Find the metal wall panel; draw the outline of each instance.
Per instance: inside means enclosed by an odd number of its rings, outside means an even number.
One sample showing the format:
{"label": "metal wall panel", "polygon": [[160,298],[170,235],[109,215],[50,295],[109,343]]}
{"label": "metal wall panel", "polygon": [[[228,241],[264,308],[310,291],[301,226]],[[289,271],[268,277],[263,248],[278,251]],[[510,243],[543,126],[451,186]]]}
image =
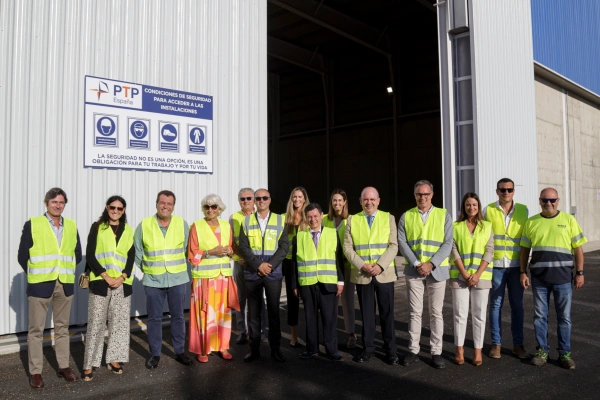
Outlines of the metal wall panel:
{"label": "metal wall panel", "polygon": [[[7,218],[0,232],[2,271],[0,305],[0,335],[27,330],[26,276],[17,262],[17,251],[23,224],[29,217],[44,213],[43,197],[49,187],[60,186],[67,192],[69,201],[63,215],[76,220],[84,249],[89,228],[99,216],[108,196],[119,193],[126,199],[129,223],[135,227],[143,217],[154,214],[156,193],[163,189],[173,190],[177,196],[175,212],[190,223],[202,217],[200,201],[205,194],[214,193],[220,194],[228,208],[224,218],[238,209],[237,192],[243,186],[259,187],[267,185],[267,107],[266,0],[184,0],[180,1],[136,0],[58,0],[52,1],[16,0],[0,2],[0,143],[1,161],[0,185],[6,189],[4,199]],[[214,175],[94,169],[83,169],[83,115],[85,74],[210,95],[214,96]],[[87,319],[87,291],[76,291],[70,323],[85,323]],[[132,314],[145,314],[145,295],[138,281],[133,294]]]}
{"label": "metal wall panel", "polygon": [[594,92],[600,96],[600,74],[598,74],[598,65],[600,65],[600,2],[596,0],[531,0],[531,6],[533,37],[533,52],[535,61],[540,63]]}
{"label": "metal wall panel", "polygon": [[472,15],[471,20],[472,60],[474,79],[473,89],[475,104],[476,189],[484,205],[497,199],[495,192],[497,180],[503,177],[514,179],[516,186],[515,200],[525,204],[534,212],[539,211],[538,201],[535,114],[535,103],[530,3],[522,0],[504,0],[502,1],[469,1]]}

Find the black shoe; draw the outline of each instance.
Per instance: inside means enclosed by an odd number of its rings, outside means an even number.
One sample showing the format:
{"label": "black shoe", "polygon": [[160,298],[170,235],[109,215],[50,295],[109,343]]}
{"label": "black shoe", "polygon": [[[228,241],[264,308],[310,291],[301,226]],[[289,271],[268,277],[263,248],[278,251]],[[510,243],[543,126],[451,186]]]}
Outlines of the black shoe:
{"label": "black shoe", "polygon": [[331,354],[327,354],[327,358],[328,358],[333,361],[338,362],[344,361],[344,360],[343,356],[339,353],[335,352],[337,353]]}
{"label": "black shoe", "polygon": [[405,358],[403,362],[403,365],[408,367],[409,366],[415,362],[419,360],[419,359],[418,355],[413,353],[409,353]]}
{"label": "black shoe", "polygon": [[236,340],[236,344],[241,345],[241,344],[245,344],[247,341],[247,334],[245,333],[240,333],[237,338]]}
{"label": "black shoe", "polygon": [[278,350],[272,350],[271,353],[271,357],[277,362],[281,362],[281,363],[285,362],[285,358],[283,354],[280,349],[276,349]]}
{"label": "black shoe", "polygon": [[307,351],[300,353],[299,358],[302,359],[307,360],[313,358],[318,358],[319,356],[320,355],[316,352],[312,352]]}
{"label": "black shoe", "polygon": [[353,358],[353,361],[360,363],[368,362],[369,361],[373,354],[366,351],[363,351],[360,355]]}
{"label": "black shoe", "polygon": [[391,353],[387,355],[385,359],[385,362],[390,365],[399,365],[399,360],[398,356],[394,353]]}
{"label": "black shoe", "polygon": [[192,359],[185,354],[186,353],[182,353],[180,354],[176,354],[176,358],[175,356],[176,361],[177,361],[186,366],[190,366],[193,365]]}
{"label": "black shoe", "polygon": [[294,343],[290,342],[290,347],[295,348],[300,348],[303,346],[297,341]]}
{"label": "black shoe", "polygon": [[432,365],[437,369],[444,369],[445,367],[445,363],[441,355],[432,355]]}
{"label": "black shoe", "polygon": [[261,357],[259,352],[255,352],[251,351],[247,353],[244,358],[244,362],[248,363],[251,362],[255,361],[260,360],[260,356]]}
{"label": "black shoe", "polygon": [[160,359],[160,356],[151,356],[146,362],[146,368],[151,369],[155,369],[158,367]]}

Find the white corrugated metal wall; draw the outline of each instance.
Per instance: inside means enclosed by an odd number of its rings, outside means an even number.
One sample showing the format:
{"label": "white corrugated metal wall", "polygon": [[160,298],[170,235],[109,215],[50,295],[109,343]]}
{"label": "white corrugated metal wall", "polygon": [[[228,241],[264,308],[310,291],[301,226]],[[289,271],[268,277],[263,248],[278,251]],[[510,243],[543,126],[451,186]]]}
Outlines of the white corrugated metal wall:
{"label": "white corrugated metal wall", "polygon": [[521,0],[505,0],[501,1],[469,1],[471,12],[471,26],[473,57],[476,141],[476,188],[484,204],[497,200],[495,193],[497,179],[508,177],[514,180],[516,185],[515,201],[526,204],[532,213],[539,211],[538,199],[535,113],[535,100],[533,62],[532,27],[530,2]]}
{"label": "white corrugated metal wall", "polygon": [[[2,271],[0,305],[0,335],[27,330],[26,278],[16,259],[22,226],[26,219],[44,212],[43,197],[49,187],[58,186],[66,190],[69,200],[64,215],[77,221],[84,248],[91,223],[99,217],[106,199],[113,194],[122,194],[128,203],[127,212],[130,224],[136,226],[142,218],[155,212],[155,194],[162,189],[172,189],[178,197],[175,212],[190,223],[202,217],[199,200],[208,193],[219,193],[228,207],[224,217],[237,209],[237,191],[244,186],[267,186],[267,107],[266,0],[186,0],[182,1],[136,0],[58,0],[52,1],[16,0],[0,2],[0,144],[2,152],[0,186],[6,189],[4,200],[8,219],[0,231]],[[83,169],[83,128],[84,78],[85,74],[214,96],[214,175],[94,169]],[[77,291],[73,304],[71,324],[87,321],[87,291]],[[134,290],[132,313],[145,313],[145,296],[139,281]]]}

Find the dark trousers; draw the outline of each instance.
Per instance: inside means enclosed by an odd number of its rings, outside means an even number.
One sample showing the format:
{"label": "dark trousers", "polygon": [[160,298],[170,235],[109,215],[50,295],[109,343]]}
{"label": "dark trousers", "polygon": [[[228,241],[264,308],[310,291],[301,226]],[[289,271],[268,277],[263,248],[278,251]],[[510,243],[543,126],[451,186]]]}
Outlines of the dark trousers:
{"label": "dark trousers", "polygon": [[287,302],[288,317],[287,324],[289,326],[294,326],[298,325],[299,309],[299,300],[293,293],[293,283],[294,275],[292,261],[288,259],[285,259],[282,264],[283,272],[285,279]]}
{"label": "dark trousers", "polygon": [[165,298],[167,299],[171,318],[171,331],[173,348],[176,354],[184,353],[185,333],[184,306],[186,299],[186,287],[187,283],[167,288],[159,288],[144,286],[147,299],[146,303],[148,315],[147,330],[150,352],[152,356],[160,356],[162,344],[162,325],[163,309]]}
{"label": "dark trousers", "polygon": [[362,338],[364,350],[370,353],[375,351],[374,337],[376,330],[376,312],[375,299],[376,297],[379,310],[380,322],[384,345],[383,348],[388,355],[396,352],[397,348],[395,340],[394,317],[394,282],[380,283],[374,277],[368,285],[356,284],[356,286],[362,319]]}
{"label": "dark trousers", "polygon": [[249,328],[250,347],[252,352],[259,352],[261,340],[261,320],[263,296],[263,289],[266,296],[267,311],[269,331],[269,343],[272,350],[277,350],[280,348],[281,330],[280,326],[279,303],[281,294],[282,280],[268,280],[261,276],[258,280],[245,281],[247,296],[250,325]]}
{"label": "dark trousers", "polygon": [[300,294],[303,300],[306,322],[306,351],[313,353],[318,353],[319,349],[318,326],[318,313],[320,309],[325,346],[327,354],[332,355],[338,352],[337,323],[337,312],[338,298],[335,292],[327,292],[322,284],[318,283],[317,284],[305,286],[299,286]]}

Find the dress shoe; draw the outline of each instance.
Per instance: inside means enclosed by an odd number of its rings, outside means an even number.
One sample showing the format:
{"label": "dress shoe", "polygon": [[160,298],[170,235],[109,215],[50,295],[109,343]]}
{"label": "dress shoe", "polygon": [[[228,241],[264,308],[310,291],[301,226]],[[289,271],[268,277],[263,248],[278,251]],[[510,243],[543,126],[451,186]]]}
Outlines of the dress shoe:
{"label": "dress shoe", "polygon": [[455,356],[455,360],[456,364],[461,365],[465,364],[464,363],[464,347],[462,346],[457,346],[456,349]]}
{"label": "dress shoe", "polygon": [[191,358],[184,353],[179,353],[181,354],[176,354],[175,360],[186,366],[190,366],[193,365],[193,362]]}
{"label": "dress shoe", "polygon": [[363,351],[360,355],[353,358],[353,361],[360,363],[368,362],[373,355],[373,353],[370,353],[366,351]]}
{"label": "dress shoe", "polygon": [[271,356],[276,362],[280,362],[281,363],[285,362],[285,358],[281,350],[279,349],[275,350],[272,350],[271,352]]}
{"label": "dress shoe", "polygon": [[417,354],[413,353],[409,353],[404,359],[403,361],[403,365],[407,367],[419,360],[419,358]]}
{"label": "dress shoe", "polygon": [[355,335],[351,335],[348,337],[347,348],[350,349],[356,348],[357,338]]}
{"label": "dress shoe", "polygon": [[518,345],[520,346],[514,346],[513,351],[512,349],[512,354],[516,356],[520,359],[526,359],[530,358],[530,356],[525,349],[523,345]]}
{"label": "dress shoe", "polygon": [[30,375],[30,386],[33,388],[42,388],[44,387],[44,383],[41,374],[32,374],[34,375]]}
{"label": "dress shoe", "polygon": [[344,360],[343,356],[339,353],[335,352],[337,353],[331,354],[327,354],[327,358],[328,358],[332,361],[339,362],[344,361]]}
{"label": "dress shoe", "polygon": [[72,371],[68,366],[67,368],[59,369],[57,372],[57,376],[64,379],[69,382],[73,382],[79,380],[79,379]]}
{"label": "dress shoe", "polygon": [[474,349],[474,353],[473,362],[472,360],[473,365],[478,366],[482,365],[482,349],[478,349],[476,348]]}
{"label": "dress shoe", "polygon": [[299,356],[300,359],[307,360],[313,358],[318,358],[319,356],[320,355],[316,352],[313,352],[305,351],[306,352],[302,352]]}
{"label": "dress shoe", "polygon": [[247,343],[247,334],[244,332],[239,334],[236,340],[236,344],[240,345],[243,344]]}
{"label": "dress shoe", "polygon": [[390,365],[399,365],[399,360],[398,356],[394,353],[391,353],[387,355],[385,359],[385,362]]}
{"label": "dress shoe", "polygon": [[493,344],[490,349],[488,356],[491,358],[497,359],[501,358],[501,346],[497,344]]}
{"label": "dress shoe", "polygon": [[255,361],[260,360],[261,357],[259,352],[255,352],[251,351],[247,353],[244,358],[244,362],[248,363],[251,362]]}
{"label": "dress shoe", "polygon": [[444,369],[445,367],[445,363],[441,355],[432,355],[432,365],[437,369]]}
{"label": "dress shoe", "polygon": [[145,364],[146,368],[151,369],[155,369],[158,367],[160,359],[160,356],[150,356],[152,357],[148,358]]}

